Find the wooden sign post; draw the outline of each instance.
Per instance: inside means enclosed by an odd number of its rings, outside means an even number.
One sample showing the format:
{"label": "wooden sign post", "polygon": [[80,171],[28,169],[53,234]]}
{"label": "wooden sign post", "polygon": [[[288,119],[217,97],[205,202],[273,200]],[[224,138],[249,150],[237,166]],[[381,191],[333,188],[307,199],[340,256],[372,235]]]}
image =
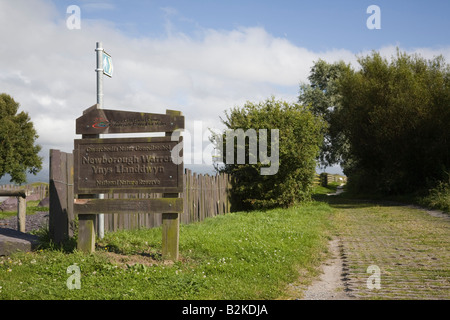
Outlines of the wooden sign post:
{"label": "wooden sign post", "polygon": [[[162,247],[163,258],[167,260],[177,260],[179,243],[179,214],[183,212],[183,199],[178,196],[183,190],[183,162],[178,159],[175,164],[172,158],[172,151],[183,139],[179,136],[174,142],[172,136],[173,131],[184,128],[184,118],[179,111],[166,110],[166,114],[156,114],[98,109],[96,105],[85,111],[83,115],[76,120],[76,134],[82,134],[83,138],[74,141],[74,192],[79,198],[75,200],[74,211],[79,217],[78,249],[87,252],[93,252],[95,248],[95,237],[94,222],[96,213],[110,214],[115,213],[162,213],[163,224]],[[115,193],[163,193],[163,198],[149,199],[97,199],[91,195]],[[96,138],[99,134],[132,133],[139,132],[164,132],[166,136],[137,138],[112,138],[102,139]],[[182,153],[176,155],[182,158]]]}

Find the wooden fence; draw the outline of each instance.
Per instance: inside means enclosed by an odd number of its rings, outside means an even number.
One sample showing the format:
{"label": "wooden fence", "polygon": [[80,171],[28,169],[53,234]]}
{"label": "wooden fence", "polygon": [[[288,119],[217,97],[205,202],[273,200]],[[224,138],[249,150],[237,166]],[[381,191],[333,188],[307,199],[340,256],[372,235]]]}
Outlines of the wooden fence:
{"label": "wooden fence", "polygon": [[6,185],[0,185],[0,197],[16,197],[17,199],[16,203],[11,203],[7,205],[2,204],[0,207],[0,210],[4,210],[8,211],[17,210],[17,227],[18,231],[22,232],[26,232],[26,214],[27,200],[30,201],[42,200],[46,197],[48,193],[48,189],[47,185],[32,185],[20,186],[8,184]]}
{"label": "wooden fence", "polygon": [[[229,189],[230,191],[230,177],[226,174],[222,174],[213,176],[197,174],[186,168],[183,177],[183,191],[180,195],[184,202],[184,211],[180,216],[181,222],[185,224],[201,221],[207,218],[230,212]],[[144,228],[151,228],[160,226],[162,222],[162,218],[161,214],[138,214],[130,212],[129,214],[104,214],[105,225],[104,230],[109,231],[126,230]],[[117,199],[138,198],[142,199],[153,198],[159,198],[163,195],[151,193],[153,194],[105,194],[104,198],[109,199],[113,198]]]}
{"label": "wooden fence", "polygon": [[[185,169],[183,176],[183,191],[180,195],[184,202],[184,211],[180,216],[181,223],[188,224],[193,222],[202,221],[206,218],[230,212],[231,207],[229,196],[231,185],[230,176],[223,174],[212,176],[193,173],[190,169]],[[73,154],[51,149],[50,154],[50,215],[49,224],[50,234],[53,240],[58,243],[72,236],[75,228],[75,215],[73,211],[73,202],[74,198],[73,187]],[[126,214],[104,214],[104,231],[112,231],[159,227],[162,223],[162,214],[140,214],[131,212]],[[163,194],[148,193],[141,193],[137,194],[105,194],[104,199],[160,198]],[[98,214],[94,223],[98,226]]]}
{"label": "wooden fence", "polygon": [[347,181],[347,177],[342,175],[336,174],[331,174],[324,172],[320,174],[317,174],[316,172],[313,183],[317,185],[320,185],[325,187],[330,183],[346,183]]}
{"label": "wooden fence", "polygon": [[35,195],[35,199],[33,200],[41,200],[48,196],[48,186],[44,184],[36,185],[28,184],[30,185],[21,186],[9,184],[5,184],[7,185],[0,185],[0,191],[20,191],[24,190],[27,197],[32,196],[30,195]]}

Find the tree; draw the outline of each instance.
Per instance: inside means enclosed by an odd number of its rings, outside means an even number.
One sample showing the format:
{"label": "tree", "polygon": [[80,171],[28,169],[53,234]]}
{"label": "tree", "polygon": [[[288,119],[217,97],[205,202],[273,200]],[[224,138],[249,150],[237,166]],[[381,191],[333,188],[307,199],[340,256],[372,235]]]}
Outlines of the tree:
{"label": "tree", "polygon": [[343,109],[340,111],[345,122],[346,134],[351,146],[351,151],[354,161],[351,170],[358,172],[359,177],[357,183],[360,189],[369,181],[379,191],[393,193],[411,192],[424,187],[431,181],[444,179],[444,172],[450,170],[450,95],[450,72],[442,57],[438,57],[432,60],[426,60],[417,55],[410,56],[404,53],[397,52],[397,56],[389,61],[376,53],[358,60],[362,68],[358,71],[352,71],[345,74],[340,81]]}
{"label": "tree", "polygon": [[[378,191],[384,193],[406,193],[430,187],[434,182],[445,179],[450,169],[450,95],[450,69],[441,56],[428,61],[417,55],[408,55],[397,50],[397,55],[388,60],[376,52],[358,59],[360,66],[357,71],[352,68],[343,68],[336,78],[326,78],[326,88],[333,87],[331,94],[337,103],[328,109],[329,135],[331,143],[338,142],[328,149],[332,154],[328,159],[339,161],[349,179],[349,187],[359,191]],[[321,75],[316,67],[311,76],[313,80]],[[321,70],[331,70],[331,64]],[[300,99],[305,99],[305,95],[300,94]]]}
{"label": "tree", "polygon": [[[286,207],[298,202],[309,199],[316,166],[316,159],[323,137],[325,122],[319,117],[314,116],[309,109],[298,104],[292,104],[272,98],[260,103],[254,103],[248,102],[241,108],[236,107],[225,113],[225,117],[222,121],[228,129],[223,132],[221,139],[215,139],[225,143],[222,147],[225,166],[221,171],[229,173],[233,178],[233,203],[240,209],[266,208],[280,206]],[[227,161],[226,154],[230,149],[226,136],[239,130],[245,133],[254,132],[258,134],[258,155],[261,156],[261,142],[267,141],[267,147],[273,159],[275,149],[278,156],[277,170],[275,174],[263,174],[261,169],[269,165],[259,158],[258,162],[252,163],[251,158],[256,159],[255,141],[246,138],[244,145],[233,144],[233,150],[235,158],[231,161]],[[237,157],[244,147],[246,163],[237,163]],[[278,140],[273,138],[274,130],[278,130]],[[267,136],[260,134],[267,129]]]}
{"label": "tree", "polygon": [[313,66],[308,79],[311,83],[300,85],[299,104],[310,106],[314,115],[323,117],[329,125],[324,137],[324,141],[319,156],[320,164],[325,167],[339,163],[342,158],[342,152],[346,150],[347,143],[345,136],[341,134],[340,125],[340,120],[336,111],[341,108],[337,83],[338,80],[343,73],[350,69],[350,66],[341,61],[333,64],[329,64],[320,58]]}
{"label": "tree", "polygon": [[19,109],[19,104],[10,96],[4,93],[0,95],[0,178],[7,174],[11,177],[10,181],[19,184],[26,182],[26,172],[35,174],[41,170],[42,166],[42,158],[37,155],[41,149],[40,145],[35,145],[35,141],[38,137],[31,121],[27,113],[23,112],[17,113]]}

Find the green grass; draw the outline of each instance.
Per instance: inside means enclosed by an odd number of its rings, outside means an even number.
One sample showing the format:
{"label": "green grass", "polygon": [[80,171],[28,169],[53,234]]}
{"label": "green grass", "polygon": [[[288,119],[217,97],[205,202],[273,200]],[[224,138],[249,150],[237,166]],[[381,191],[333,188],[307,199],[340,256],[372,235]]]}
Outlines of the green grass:
{"label": "green grass", "polygon": [[313,185],[313,189],[312,191],[313,195],[325,195],[327,194],[336,192],[337,188],[338,185],[339,187],[339,184],[333,183],[331,184],[330,184],[326,187],[319,185]]}
{"label": "green grass", "polygon": [[[275,299],[284,294],[287,284],[298,280],[300,272],[307,280],[317,273],[316,268],[320,265],[327,250],[330,231],[332,227],[330,217],[332,210],[326,203],[311,203],[287,209],[233,213],[208,219],[203,222],[180,227],[180,261],[173,263],[161,262],[161,228],[107,233],[94,254],[86,254],[53,249],[46,249],[31,253],[18,253],[9,258],[0,258],[0,299],[209,299]],[[77,263],[81,271],[81,290],[69,290],[65,284],[70,275],[66,271],[69,266]]]}

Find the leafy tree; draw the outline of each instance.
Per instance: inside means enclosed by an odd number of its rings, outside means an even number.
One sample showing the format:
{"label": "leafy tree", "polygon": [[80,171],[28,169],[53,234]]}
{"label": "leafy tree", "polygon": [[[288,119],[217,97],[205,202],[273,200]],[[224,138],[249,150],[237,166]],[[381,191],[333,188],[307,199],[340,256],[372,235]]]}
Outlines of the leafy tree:
{"label": "leafy tree", "polygon": [[[350,68],[343,68],[336,78],[326,78],[325,83],[327,88],[332,87],[330,93],[337,102],[329,111],[327,117],[330,127],[328,133],[331,143],[338,141],[333,147],[328,149],[332,154],[328,159],[339,161],[349,179],[349,187],[359,191],[378,191],[386,193],[407,193],[428,187],[434,182],[446,179],[450,168],[450,90],[450,69],[441,56],[428,61],[417,55],[408,55],[397,50],[397,55],[389,60],[374,52],[370,55],[358,59],[360,66],[357,70]],[[315,74],[311,78],[320,76],[317,70],[313,69]],[[326,70],[333,70],[329,64]],[[299,99],[305,99],[304,93]]]}
{"label": "leafy tree", "polygon": [[342,153],[346,150],[348,143],[340,129],[340,120],[336,111],[341,108],[340,99],[337,82],[342,74],[350,69],[350,65],[341,62],[330,64],[319,58],[312,68],[308,79],[311,83],[300,85],[299,103],[303,105],[307,105],[311,107],[311,111],[317,116],[323,117],[329,124],[319,156],[320,164],[325,167],[339,163],[342,158]]}
{"label": "leafy tree", "polygon": [[[300,105],[277,100],[273,97],[261,103],[254,103],[248,102],[241,108],[236,107],[225,113],[225,119],[221,119],[227,128],[218,141],[223,141],[223,159],[225,166],[220,170],[231,174],[233,178],[233,202],[238,209],[265,208],[279,206],[287,207],[295,203],[309,199],[316,166],[316,159],[323,137],[325,122],[319,117],[314,116],[309,109]],[[246,149],[245,164],[237,163],[236,158],[230,163],[226,158],[227,142],[226,136],[230,134],[230,129],[235,131],[241,129],[246,133],[253,128],[258,134],[258,145],[263,138],[267,143],[267,150],[274,157],[272,150],[277,149],[279,162],[275,174],[261,174],[261,169],[269,165],[263,164],[260,157],[257,163],[250,163],[252,155],[256,160],[256,148],[252,151],[250,139],[245,140],[245,145],[235,146],[233,151],[236,157],[242,147]],[[279,139],[271,139],[271,129],[278,129]],[[262,129],[267,129],[267,138],[261,135]],[[262,150],[259,145],[258,154]]]}
{"label": "leafy tree", "polygon": [[40,145],[35,145],[35,141],[38,137],[31,121],[27,113],[22,111],[18,114],[19,104],[10,96],[4,93],[0,95],[0,178],[7,174],[11,176],[11,182],[20,184],[26,182],[26,172],[35,174],[41,170],[42,166],[42,158],[37,155],[41,149]]}

